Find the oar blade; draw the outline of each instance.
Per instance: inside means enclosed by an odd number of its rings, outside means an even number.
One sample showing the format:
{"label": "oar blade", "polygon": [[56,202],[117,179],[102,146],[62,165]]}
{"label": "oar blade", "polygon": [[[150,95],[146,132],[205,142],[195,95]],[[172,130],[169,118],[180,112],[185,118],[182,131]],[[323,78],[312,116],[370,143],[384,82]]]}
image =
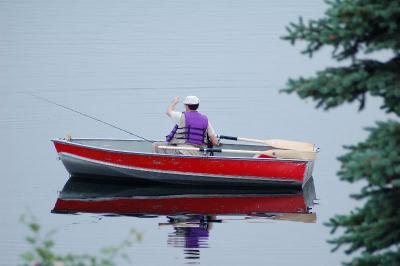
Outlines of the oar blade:
{"label": "oar blade", "polygon": [[161,149],[172,150],[181,150],[198,151],[202,151],[206,150],[210,151],[226,153],[226,152],[230,153],[247,154],[263,154],[268,155],[273,157],[289,159],[310,160],[316,160],[316,152],[309,152],[289,150],[282,150],[276,149],[264,151],[245,150],[223,149],[211,149],[191,147],[168,146],[157,146]]}
{"label": "oar blade", "polygon": [[310,152],[314,152],[315,150],[315,145],[310,143],[296,141],[277,139],[267,139],[269,140],[264,140],[264,143],[270,146],[277,148],[284,149],[288,149],[296,151]]}
{"label": "oar blade", "polygon": [[316,158],[316,152],[295,151],[293,150],[281,150],[275,149],[273,150],[268,150],[261,153],[267,155],[279,158],[293,159],[308,160],[315,160]]}

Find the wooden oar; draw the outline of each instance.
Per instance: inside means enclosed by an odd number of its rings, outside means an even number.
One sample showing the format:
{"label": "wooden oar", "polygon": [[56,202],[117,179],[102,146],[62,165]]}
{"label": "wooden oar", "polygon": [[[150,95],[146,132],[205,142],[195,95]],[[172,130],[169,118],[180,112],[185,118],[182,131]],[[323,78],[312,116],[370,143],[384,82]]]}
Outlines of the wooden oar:
{"label": "wooden oar", "polygon": [[315,213],[271,213],[271,215],[265,217],[251,216],[245,219],[254,220],[262,220],[266,219],[281,220],[291,221],[307,223],[316,223],[317,217]]}
{"label": "wooden oar", "polygon": [[273,147],[281,149],[288,149],[298,151],[311,152],[315,151],[315,145],[310,143],[295,141],[286,140],[280,139],[270,139],[264,140],[245,138],[220,135],[219,138],[222,139],[226,139],[240,141],[258,143],[264,144]]}
{"label": "wooden oar", "polygon": [[169,146],[157,146],[161,149],[172,150],[186,150],[190,151],[209,152],[235,153],[242,154],[263,154],[274,157],[291,159],[310,160],[316,160],[316,153],[314,152],[299,151],[289,150],[281,150],[275,149],[263,151],[249,150],[222,149],[216,148],[201,148],[191,147]]}

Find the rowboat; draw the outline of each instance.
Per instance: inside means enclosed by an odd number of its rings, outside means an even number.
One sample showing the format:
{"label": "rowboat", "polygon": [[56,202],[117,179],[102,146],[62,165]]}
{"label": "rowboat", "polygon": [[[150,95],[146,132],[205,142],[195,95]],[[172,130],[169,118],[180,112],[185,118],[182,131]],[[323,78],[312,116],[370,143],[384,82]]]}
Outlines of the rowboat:
{"label": "rowboat", "polygon": [[[110,178],[119,178],[139,181],[197,185],[247,186],[302,186],[312,175],[314,160],[300,159],[277,158],[269,156],[254,156],[254,151],[264,151],[272,150],[272,147],[261,145],[249,145],[233,143],[222,144],[219,148],[229,152],[216,153],[212,156],[205,151],[204,154],[194,155],[185,155],[156,153],[152,152],[151,143],[145,140],[119,139],[60,139],[52,140],[60,159],[71,176],[92,176]],[[237,153],[238,149],[244,153]]]}
{"label": "rowboat", "polygon": [[315,199],[315,192],[312,178],[308,180],[303,189],[297,188],[269,187],[247,188],[243,187],[237,188],[209,187],[200,186],[196,187],[168,184],[148,185],[150,184],[134,185],[125,181],[117,181],[104,179],[94,181],[89,178],[83,178],[71,177],[67,182],[59,195],[52,213],[89,213],[126,215],[142,217],[167,216],[180,221],[191,218],[195,215],[205,216],[228,215],[243,215],[255,217],[265,217],[282,220],[299,220],[305,222],[315,221],[315,214],[310,211]]}

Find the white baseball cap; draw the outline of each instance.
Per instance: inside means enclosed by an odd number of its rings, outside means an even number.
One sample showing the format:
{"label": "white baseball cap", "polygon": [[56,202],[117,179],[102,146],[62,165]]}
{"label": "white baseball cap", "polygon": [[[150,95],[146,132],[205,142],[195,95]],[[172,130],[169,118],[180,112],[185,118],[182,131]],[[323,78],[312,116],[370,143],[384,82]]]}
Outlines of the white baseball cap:
{"label": "white baseball cap", "polygon": [[183,104],[192,105],[194,105],[199,104],[200,101],[198,97],[196,96],[187,96],[183,102]]}

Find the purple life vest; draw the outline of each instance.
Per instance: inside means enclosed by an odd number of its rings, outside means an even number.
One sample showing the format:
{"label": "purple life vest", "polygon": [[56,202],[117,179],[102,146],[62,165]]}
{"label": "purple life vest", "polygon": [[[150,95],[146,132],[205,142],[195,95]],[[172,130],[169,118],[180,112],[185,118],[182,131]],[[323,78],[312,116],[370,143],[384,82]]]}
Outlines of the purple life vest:
{"label": "purple life vest", "polygon": [[185,140],[185,143],[188,143],[200,145],[204,144],[204,141],[208,124],[208,118],[204,115],[196,111],[189,112],[184,112],[185,118],[185,126],[180,128],[177,124],[167,137],[166,135],[166,142],[170,142],[173,138]]}

